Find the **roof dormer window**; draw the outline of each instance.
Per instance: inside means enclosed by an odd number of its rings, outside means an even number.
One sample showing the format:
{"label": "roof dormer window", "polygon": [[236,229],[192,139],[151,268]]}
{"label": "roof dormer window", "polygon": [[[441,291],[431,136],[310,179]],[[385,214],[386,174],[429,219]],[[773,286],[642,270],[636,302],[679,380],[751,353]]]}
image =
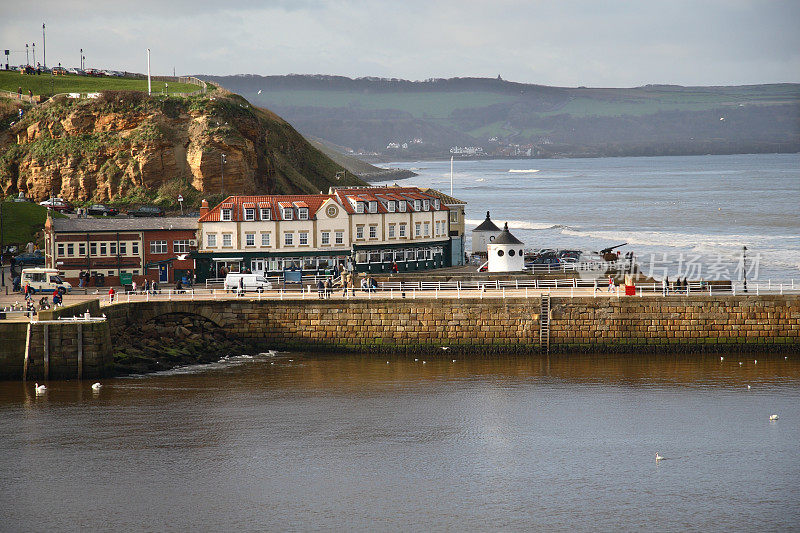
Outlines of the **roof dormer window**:
{"label": "roof dormer window", "polygon": [[232,209],[230,208],[225,208],[221,209],[221,220],[224,221],[231,221],[232,219]]}
{"label": "roof dormer window", "polygon": [[356,208],[356,213],[364,213],[364,202],[358,201],[355,202]]}
{"label": "roof dormer window", "polygon": [[415,200],[414,201],[414,210],[417,211],[421,211],[421,200],[417,200],[419,199]]}
{"label": "roof dormer window", "polygon": [[302,208],[298,208],[298,219],[301,220],[308,220],[309,216],[308,208],[304,207],[300,207]]}
{"label": "roof dormer window", "polygon": [[372,213],[377,213],[377,201],[372,200],[374,201],[369,201],[369,212]]}
{"label": "roof dormer window", "polygon": [[388,212],[393,213],[396,211],[396,206],[395,201],[391,200],[387,202],[387,208]]}
{"label": "roof dormer window", "polygon": [[440,208],[440,200],[438,199],[434,199],[433,201],[434,209],[439,210]]}
{"label": "roof dormer window", "polygon": [[426,200],[423,200],[423,210],[425,211],[429,211],[430,209],[430,202],[428,199],[424,199]]}
{"label": "roof dormer window", "polygon": [[290,207],[284,207],[282,211],[282,216],[284,220],[292,220],[293,218],[293,209]]}
{"label": "roof dormer window", "polygon": [[398,211],[401,212],[406,212],[407,210],[407,202],[404,200],[402,200],[398,202]]}
{"label": "roof dormer window", "polygon": [[255,208],[245,208],[244,211],[244,220],[247,221],[254,221],[255,219]]}
{"label": "roof dormer window", "polygon": [[261,208],[260,211],[260,216],[262,221],[269,221],[271,218],[271,209],[269,208]]}

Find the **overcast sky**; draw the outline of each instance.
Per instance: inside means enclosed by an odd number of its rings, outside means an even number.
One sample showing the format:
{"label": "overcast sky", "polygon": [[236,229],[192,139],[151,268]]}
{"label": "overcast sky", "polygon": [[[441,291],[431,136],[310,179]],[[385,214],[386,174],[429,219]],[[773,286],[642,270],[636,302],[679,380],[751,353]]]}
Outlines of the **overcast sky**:
{"label": "overcast sky", "polygon": [[506,80],[564,86],[635,86],[650,83],[693,85],[722,85],[800,81],[800,1],[742,0],[519,1],[423,0],[276,0],[272,1],[140,0],[119,2],[99,0],[41,0],[33,3],[5,1],[0,13],[0,49],[12,49],[11,64],[25,63],[25,43],[36,43],[36,60],[42,62],[42,21],[47,24],[47,65],[78,66],[80,48],[84,48],[88,67],[145,72],[145,48],[151,48],[154,74],[195,73],[222,75],[244,73],[266,75],[309,73],[425,79],[430,77],[501,76]]}

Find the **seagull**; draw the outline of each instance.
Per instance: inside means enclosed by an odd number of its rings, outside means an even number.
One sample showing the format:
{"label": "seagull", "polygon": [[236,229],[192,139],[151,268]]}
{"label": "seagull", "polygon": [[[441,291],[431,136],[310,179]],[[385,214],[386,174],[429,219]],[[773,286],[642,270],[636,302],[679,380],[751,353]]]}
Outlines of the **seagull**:
{"label": "seagull", "polygon": [[422,361],[423,364],[426,364],[426,361]]}
{"label": "seagull", "polygon": [[176,256],[178,260],[180,260],[182,261],[187,259],[188,255],[188,254],[183,253],[185,254],[180,254]]}
{"label": "seagull", "polygon": [[655,458],[656,462],[660,461],[661,460],[665,458],[661,456],[660,456],[658,452],[657,451]]}
{"label": "seagull", "polygon": [[447,346],[443,346],[440,348],[444,351],[445,351],[449,350],[449,347]]}
{"label": "seagull", "polygon": [[724,357],[720,357],[720,361],[724,361]]}
{"label": "seagull", "polygon": [[386,364],[389,364],[389,361],[386,361]]}
{"label": "seagull", "polygon": [[101,383],[97,382],[95,382],[91,387],[93,391],[98,391],[100,390],[102,386]]}
{"label": "seagull", "polygon": [[290,359],[287,361],[292,362],[293,362],[293,359]]}
{"label": "seagull", "polygon": [[779,419],[779,416],[776,414],[771,414],[769,418],[770,421],[774,421]]}
{"label": "seagull", "polygon": [[454,359],[451,361],[454,363],[457,361]]}
{"label": "seagull", "polygon": [[418,362],[418,358],[415,358],[414,361],[417,362]]}
{"label": "seagull", "polygon": [[739,362],[740,367],[742,364],[743,366],[743,362]]}
{"label": "seagull", "polygon": [[754,360],[754,364],[757,364],[757,360]]}
{"label": "seagull", "polygon": [[37,395],[45,393],[47,389],[45,385],[40,385],[37,383],[35,383],[35,391]]}
{"label": "seagull", "polygon": [[749,390],[751,389],[751,385],[748,384],[747,387],[748,391]]}
{"label": "seagull", "polygon": [[261,94],[262,92],[262,90],[258,90],[258,93],[256,94]]}

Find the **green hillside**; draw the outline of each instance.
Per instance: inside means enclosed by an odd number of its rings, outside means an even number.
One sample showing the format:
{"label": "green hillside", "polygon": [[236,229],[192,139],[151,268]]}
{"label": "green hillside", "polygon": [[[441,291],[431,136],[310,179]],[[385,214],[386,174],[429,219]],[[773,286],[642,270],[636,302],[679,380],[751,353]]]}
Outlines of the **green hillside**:
{"label": "green hillside", "polygon": [[[0,89],[16,93],[20,87],[23,93],[27,95],[30,89],[34,95],[50,95],[64,93],[75,93],[98,92],[116,90],[141,91],[147,91],[147,79],[142,79],[115,77],[94,77],[74,75],[54,76],[50,74],[34,75],[23,75],[15,71],[0,71]],[[153,93],[184,93],[199,90],[197,85],[173,82],[165,83],[152,81],[152,89]]]}
{"label": "green hillside", "polygon": [[[2,201],[2,215],[3,243],[22,245],[28,242],[36,242],[38,233],[42,230],[47,216],[47,209],[35,203],[25,202]],[[53,212],[53,216],[59,218],[65,215]]]}

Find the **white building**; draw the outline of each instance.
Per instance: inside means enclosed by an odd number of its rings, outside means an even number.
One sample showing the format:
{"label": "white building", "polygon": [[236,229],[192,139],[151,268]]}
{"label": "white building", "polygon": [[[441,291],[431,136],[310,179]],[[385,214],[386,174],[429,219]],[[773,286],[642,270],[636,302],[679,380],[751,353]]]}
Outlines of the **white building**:
{"label": "white building", "polygon": [[488,255],[488,272],[509,272],[522,271],[524,267],[524,256],[523,243],[509,232],[507,222],[502,232],[487,245]]}
{"label": "white building", "polygon": [[487,244],[493,241],[502,231],[491,221],[489,211],[487,211],[486,218],[481,224],[472,230],[472,253],[487,254]]}

